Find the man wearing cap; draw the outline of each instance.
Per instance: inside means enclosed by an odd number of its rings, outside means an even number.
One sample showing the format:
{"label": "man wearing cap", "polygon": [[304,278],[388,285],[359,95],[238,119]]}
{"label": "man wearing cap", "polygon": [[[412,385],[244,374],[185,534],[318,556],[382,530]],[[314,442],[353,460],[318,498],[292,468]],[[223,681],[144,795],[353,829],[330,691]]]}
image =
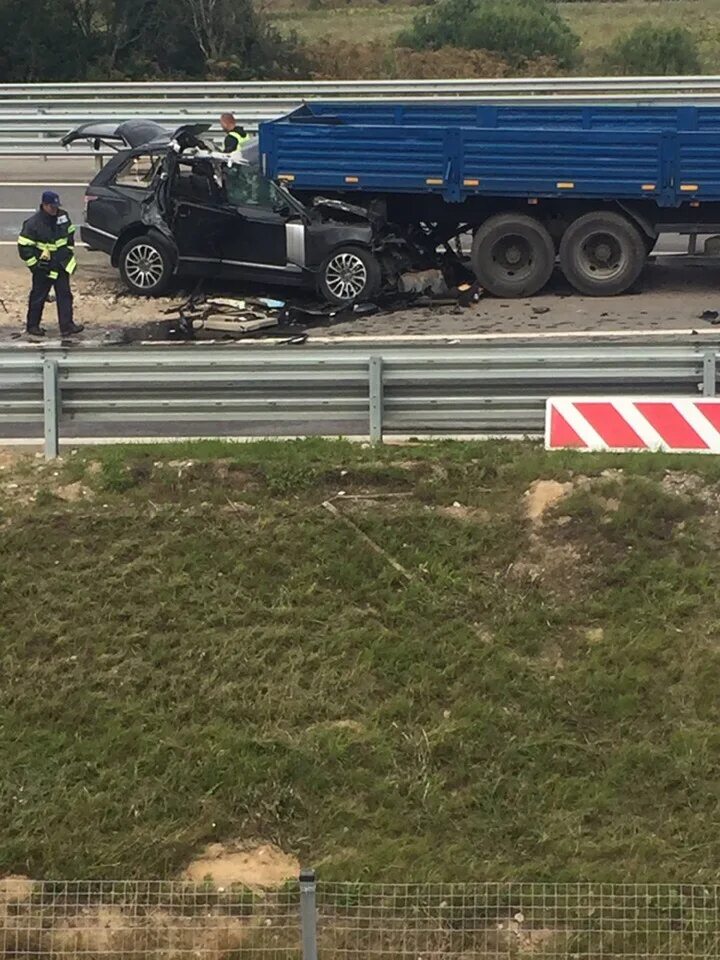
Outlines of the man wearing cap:
{"label": "man wearing cap", "polygon": [[240,149],[249,136],[243,127],[237,125],[234,114],[227,112],[221,115],[220,119],[220,123],[226,135],[224,141],[223,152],[228,153],[232,153]]}
{"label": "man wearing cap", "polygon": [[31,270],[32,281],[27,318],[27,333],[32,336],[42,336],[45,332],[41,325],[43,309],[48,295],[54,286],[60,332],[64,336],[81,332],[84,326],[73,323],[73,299],[69,281],[77,266],[74,251],[75,227],[66,211],[61,208],[58,193],[47,189],[42,195],[40,207],[23,225],[18,240],[19,256]]}

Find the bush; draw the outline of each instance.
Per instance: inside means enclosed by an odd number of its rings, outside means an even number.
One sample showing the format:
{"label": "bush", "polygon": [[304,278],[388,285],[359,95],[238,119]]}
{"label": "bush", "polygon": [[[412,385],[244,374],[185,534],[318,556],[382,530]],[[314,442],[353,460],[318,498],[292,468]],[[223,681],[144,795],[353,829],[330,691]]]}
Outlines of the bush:
{"label": "bush", "polygon": [[695,39],[687,29],[680,27],[657,26],[649,22],[637,26],[628,33],[618,38],[607,50],[604,57],[605,68],[611,72],[628,75],[663,75],[692,74],[700,72],[700,62]]}
{"label": "bush", "polygon": [[497,53],[513,64],[540,57],[552,58],[562,67],[570,67],[576,60],[579,40],[565,21],[552,6],[541,0],[441,0],[430,11],[416,17],[412,28],[400,35],[399,43],[416,50],[429,49],[433,50],[448,46],[470,49],[483,49]]}

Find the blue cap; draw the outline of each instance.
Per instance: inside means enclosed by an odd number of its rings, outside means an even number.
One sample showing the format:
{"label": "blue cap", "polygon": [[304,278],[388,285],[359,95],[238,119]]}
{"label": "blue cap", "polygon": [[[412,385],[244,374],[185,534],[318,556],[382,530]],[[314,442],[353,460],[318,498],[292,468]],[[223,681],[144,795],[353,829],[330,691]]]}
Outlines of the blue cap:
{"label": "blue cap", "polygon": [[55,192],[51,190],[45,190],[42,195],[42,204],[60,206],[60,199],[59,195]]}

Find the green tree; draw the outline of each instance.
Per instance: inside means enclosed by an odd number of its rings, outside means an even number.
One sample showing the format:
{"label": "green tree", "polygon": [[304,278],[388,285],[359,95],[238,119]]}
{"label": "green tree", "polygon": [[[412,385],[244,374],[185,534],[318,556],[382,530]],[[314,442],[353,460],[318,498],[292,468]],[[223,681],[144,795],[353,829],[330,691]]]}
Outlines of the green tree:
{"label": "green tree", "polygon": [[685,28],[658,25],[648,22],[639,25],[629,32],[619,37],[607,50],[604,57],[605,68],[610,72],[628,75],[666,75],[695,74],[701,71],[700,60],[695,39],[691,33]]}
{"label": "green tree", "polygon": [[196,78],[215,76],[231,79],[258,79],[291,76],[303,70],[304,60],[296,39],[282,37],[250,0],[0,0],[0,82],[80,81],[90,79],[142,79],[155,77]]}
{"label": "green tree", "polygon": [[541,56],[551,57],[561,66],[571,66],[577,59],[578,38],[553,6],[543,0],[441,0],[428,11],[417,16],[411,29],[399,37],[399,44],[418,50],[435,49],[448,46],[469,49],[484,49],[498,53],[513,63]]}
{"label": "green tree", "polygon": [[84,77],[86,59],[93,55],[86,38],[78,28],[73,0],[0,0],[0,82],[72,81]]}

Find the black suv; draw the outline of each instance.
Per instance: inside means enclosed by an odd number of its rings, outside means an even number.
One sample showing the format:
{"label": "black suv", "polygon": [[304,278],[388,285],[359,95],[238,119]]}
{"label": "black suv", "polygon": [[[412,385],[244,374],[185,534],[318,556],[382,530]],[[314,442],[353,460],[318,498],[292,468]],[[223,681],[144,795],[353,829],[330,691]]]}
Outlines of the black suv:
{"label": "black suv", "polygon": [[413,262],[381,217],[341,201],[318,198],[308,207],[282,187],[264,178],[257,165],[257,141],[252,141],[237,154],[217,153],[204,137],[210,125],[186,125],[171,133],[152,121],[133,120],[122,123],[87,123],[65,136],[64,145],[82,139],[117,150],[87,189],[82,239],[90,248],[108,253],[130,290],[144,296],[163,294],[174,276],[237,279],[315,288],[326,301],[341,304],[371,297]]}

